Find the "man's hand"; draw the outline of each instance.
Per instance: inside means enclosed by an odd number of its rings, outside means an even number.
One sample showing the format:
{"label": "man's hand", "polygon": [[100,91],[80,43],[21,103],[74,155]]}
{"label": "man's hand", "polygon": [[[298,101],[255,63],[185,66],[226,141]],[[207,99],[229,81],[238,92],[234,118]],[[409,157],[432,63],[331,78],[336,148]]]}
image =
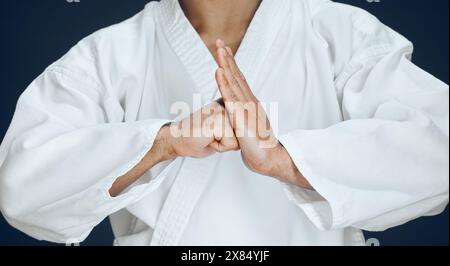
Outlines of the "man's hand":
{"label": "man's hand", "polygon": [[224,108],[221,103],[215,102],[198,111],[183,121],[162,127],[155,140],[152,148],[147,154],[142,161],[126,174],[118,178],[110,188],[109,192],[112,197],[116,197],[126,188],[135,182],[149,170],[159,163],[179,157],[186,157],[203,158],[218,152],[223,152],[239,150],[239,145],[236,139]]}
{"label": "man's hand", "polygon": [[239,150],[239,146],[225,110],[223,106],[217,102],[213,102],[190,116],[184,120],[170,126],[169,141],[171,151],[175,156],[186,157],[203,158],[217,152],[221,153],[229,151]]}
{"label": "man's hand", "polygon": [[266,113],[250,88],[244,76],[236,64],[232,51],[229,47],[226,47],[223,41],[217,40],[217,47],[219,68],[216,73],[216,79],[221,93],[233,128],[241,149],[243,159],[246,164],[251,170],[261,174],[278,178],[279,180],[291,183],[307,188],[312,188],[297,168],[286,150],[275,137]]}

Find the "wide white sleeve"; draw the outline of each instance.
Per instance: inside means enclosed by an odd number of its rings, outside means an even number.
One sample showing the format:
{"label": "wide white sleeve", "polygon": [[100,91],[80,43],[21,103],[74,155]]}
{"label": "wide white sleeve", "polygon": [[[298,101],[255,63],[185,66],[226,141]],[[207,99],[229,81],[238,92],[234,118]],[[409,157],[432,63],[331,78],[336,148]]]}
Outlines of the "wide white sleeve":
{"label": "wide white sleeve", "polygon": [[110,197],[108,191],[114,181],[134,167],[152,147],[155,138],[161,127],[169,121],[157,119],[135,122],[109,121],[112,116],[120,117],[119,104],[112,97],[107,97],[99,86],[86,77],[60,67],[50,67],[28,87],[19,100],[12,123],[1,146],[0,155],[0,208],[9,223],[20,230],[35,238],[60,243],[68,243],[83,242],[93,228],[109,215],[145,197],[157,183],[153,180],[148,183],[134,187],[116,198]]}
{"label": "wide white sleeve", "polygon": [[421,216],[437,214],[444,210],[448,203],[449,183],[449,91],[448,86],[416,66],[409,60],[413,49],[410,42],[366,13],[354,10],[346,11],[347,6],[335,6],[336,10],[325,11],[323,23],[318,21],[316,26],[323,29],[324,38],[331,43],[335,59],[348,57],[346,64],[336,63],[336,69],[340,68],[336,76],[336,90],[342,106],[343,122],[321,130],[297,130],[284,135],[280,139],[300,171],[317,191],[313,192],[294,186],[287,186],[289,197],[301,207],[316,226],[323,230],[328,230],[352,227],[373,231],[379,231],[399,225]]}

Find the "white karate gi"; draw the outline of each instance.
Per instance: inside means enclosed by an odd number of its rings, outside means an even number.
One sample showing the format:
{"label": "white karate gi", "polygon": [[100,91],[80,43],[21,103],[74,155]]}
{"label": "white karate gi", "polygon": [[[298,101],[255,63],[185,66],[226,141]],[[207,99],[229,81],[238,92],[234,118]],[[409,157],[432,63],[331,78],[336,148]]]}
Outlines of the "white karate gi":
{"label": "white karate gi", "polygon": [[14,118],[0,149],[0,206],[3,214],[11,225],[35,238],[61,243],[83,241],[95,226],[110,215],[116,239],[115,245],[365,245],[361,229],[377,231],[399,225],[421,216],[439,214],[448,204],[449,170],[449,86],[410,63],[412,44],[363,10],[325,0],[263,0],[235,57],[259,101],[279,104],[278,136],[303,174],[318,192],[307,191],[252,172],[244,166],[239,152],[218,154],[205,159],[180,158],[157,166],[117,198],[110,197],[108,191],[115,179],[134,167],[149,150],[161,126],[177,117],[169,112],[172,104],[179,101],[191,103],[193,94],[200,93],[205,105],[220,96],[214,77],[217,64],[183,13],[177,0],[164,0],[149,3],[144,10],[129,20],[102,30],[84,39],[61,59],[51,65],[31,84],[20,98]]}

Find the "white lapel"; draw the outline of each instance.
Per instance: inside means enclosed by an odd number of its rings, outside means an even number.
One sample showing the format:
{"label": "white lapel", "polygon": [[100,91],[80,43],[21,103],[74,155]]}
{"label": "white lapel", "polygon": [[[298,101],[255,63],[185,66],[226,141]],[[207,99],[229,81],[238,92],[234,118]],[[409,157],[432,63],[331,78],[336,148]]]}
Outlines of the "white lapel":
{"label": "white lapel", "polygon": [[[203,100],[207,103],[216,98],[220,98],[217,85],[215,79],[215,72],[218,66],[210,52],[196,31],[186,17],[180,5],[178,0],[161,0],[157,14],[157,19],[174,51],[187,70],[196,85],[196,90],[203,96]],[[282,25],[283,19],[289,7],[289,0],[263,0],[254,17],[236,54],[236,60],[242,71],[251,85],[252,85],[273,44]],[[252,88],[256,94],[259,88]]]}
{"label": "white lapel", "polygon": [[163,30],[168,41],[193,80],[196,86],[196,90],[202,95],[205,102],[210,102],[213,96],[212,93],[216,88],[216,84],[214,80],[214,75],[217,65],[213,57],[204,43],[186,17],[180,5],[178,0],[161,0],[159,7],[156,11],[157,20]]}

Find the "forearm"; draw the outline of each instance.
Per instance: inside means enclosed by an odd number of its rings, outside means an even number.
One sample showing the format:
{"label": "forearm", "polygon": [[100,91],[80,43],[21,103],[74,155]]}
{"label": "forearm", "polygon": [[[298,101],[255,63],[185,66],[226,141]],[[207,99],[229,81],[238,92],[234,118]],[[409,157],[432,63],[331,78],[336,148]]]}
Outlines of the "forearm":
{"label": "forearm", "polygon": [[144,175],[145,173],[158,164],[164,161],[170,160],[175,158],[176,156],[172,148],[172,145],[170,141],[170,131],[169,126],[163,126],[159,132],[155,140],[152,148],[140,162],[138,165],[137,165],[127,173],[116,180],[110,189],[109,192],[112,197],[116,197],[117,196],[128,187],[131,185]]}

